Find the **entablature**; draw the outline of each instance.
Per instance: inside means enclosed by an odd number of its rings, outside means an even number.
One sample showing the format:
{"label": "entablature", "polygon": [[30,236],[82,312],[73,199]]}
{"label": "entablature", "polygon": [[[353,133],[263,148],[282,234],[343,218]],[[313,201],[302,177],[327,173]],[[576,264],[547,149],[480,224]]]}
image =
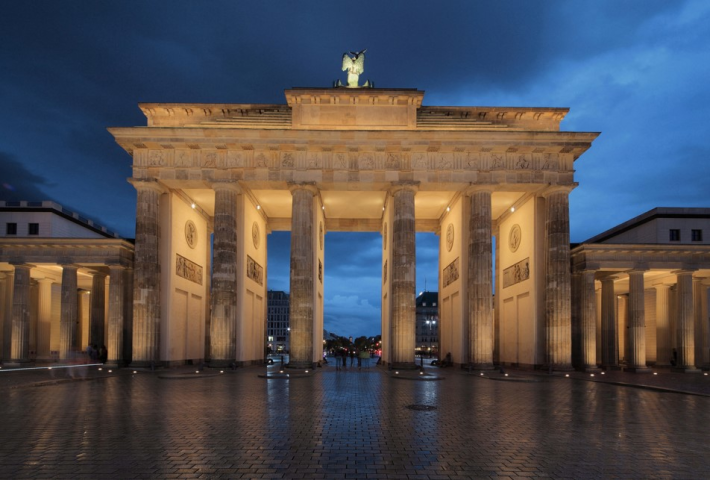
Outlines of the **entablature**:
{"label": "entablature", "polygon": [[583,244],[571,250],[571,261],[573,271],[592,270],[625,270],[638,268],[642,266],[647,269],[705,269],[710,268],[710,245],[683,245],[605,244]]}

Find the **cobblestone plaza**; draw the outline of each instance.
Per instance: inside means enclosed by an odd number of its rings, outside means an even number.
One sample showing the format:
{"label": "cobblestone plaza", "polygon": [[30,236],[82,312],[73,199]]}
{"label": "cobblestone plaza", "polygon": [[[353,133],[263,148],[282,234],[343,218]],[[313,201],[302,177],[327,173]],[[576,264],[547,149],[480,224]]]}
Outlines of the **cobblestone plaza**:
{"label": "cobblestone plaza", "polygon": [[[174,369],[159,373],[126,370],[110,373],[91,367],[63,370],[0,373],[0,417],[0,478],[16,479],[27,478],[317,478],[432,479],[534,477],[573,478],[706,478],[710,463],[707,453],[707,426],[710,419],[710,377],[661,372],[658,376],[611,372],[599,383],[582,373],[548,375],[511,371],[508,378],[496,372],[490,379],[456,369],[426,370],[444,377],[442,381],[417,381],[394,378],[386,370],[374,367],[337,372],[328,365],[309,378],[261,379],[266,367],[249,367],[221,374]],[[624,382],[653,384],[668,391],[627,387]]]}

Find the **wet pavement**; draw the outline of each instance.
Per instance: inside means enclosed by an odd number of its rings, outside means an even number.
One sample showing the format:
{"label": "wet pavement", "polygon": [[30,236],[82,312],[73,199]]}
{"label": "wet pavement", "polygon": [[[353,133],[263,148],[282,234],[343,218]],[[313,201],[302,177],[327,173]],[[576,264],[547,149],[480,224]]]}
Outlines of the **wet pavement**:
{"label": "wet pavement", "polygon": [[109,370],[95,367],[26,371],[0,371],[0,478],[132,479],[137,478],[281,478],[442,479],[540,477],[555,478],[707,478],[710,471],[710,376],[658,371],[658,375],[625,373],[552,375],[508,369],[485,373],[427,367],[426,372],[442,377],[441,381],[404,381],[382,367],[336,369],[331,365],[297,378],[261,378],[267,367],[250,367],[222,373],[184,368],[158,371]]}

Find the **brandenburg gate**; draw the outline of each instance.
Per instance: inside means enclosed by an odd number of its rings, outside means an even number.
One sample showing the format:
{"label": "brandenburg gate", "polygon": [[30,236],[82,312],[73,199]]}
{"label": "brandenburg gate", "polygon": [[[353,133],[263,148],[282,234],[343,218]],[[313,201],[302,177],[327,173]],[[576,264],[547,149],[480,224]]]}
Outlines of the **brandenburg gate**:
{"label": "brandenburg gate", "polygon": [[597,134],[559,131],[566,108],[422,107],[424,92],[415,89],[337,88],[297,88],[285,91],[286,105],[141,103],[147,126],[108,129],[133,159],[132,183],[137,193],[133,320],[133,365],[180,364],[187,359],[206,358],[212,366],[246,365],[265,361],[268,232],[291,230],[291,368],[308,368],[322,358],[325,232],[332,231],[381,231],[382,250],[381,273],[383,362],[398,368],[414,366],[415,338],[415,232],[435,232],[439,237],[439,288],[440,350],[457,364],[483,369],[498,361],[563,369],[571,369],[571,293],[568,195],[575,186],[574,161],[590,147]]}

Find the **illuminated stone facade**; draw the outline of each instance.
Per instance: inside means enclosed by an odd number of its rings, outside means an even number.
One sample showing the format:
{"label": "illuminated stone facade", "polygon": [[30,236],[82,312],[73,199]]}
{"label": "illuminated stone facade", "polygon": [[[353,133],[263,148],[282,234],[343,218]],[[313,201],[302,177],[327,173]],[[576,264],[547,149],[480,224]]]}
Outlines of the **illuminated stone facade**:
{"label": "illuminated stone facade", "polygon": [[[412,89],[301,89],[286,90],[286,105],[224,104],[140,104],[148,125],[109,130],[133,159],[133,182],[138,195],[133,343],[137,362],[177,363],[192,358],[205,358],[214,363],[250,364],[264,361],[266,340],[266,282],[256,282],[246,264],[262,266],[267,278],[266,235],[274,230],[291,230],[291,363],[301,369],[322,358],[324,251],[325,231],[379,231],[383,236],[382,338],[384,362],[401,367],[414,367],[415,327],[415,232],[440,233],[440,286],[439,344],[441,354],[451,353],[454,363],[489,369],[495,361],[568,369],[571,365],[571,327],[568,194],[575,186],[573,162],[588,149],[598,134],[559,131],[567,108],[422,107],[423,92]],[[177,254],[212,274],[201,286],[176,274],[174,267]],[[501,272],[524,261],[527,277],[503,288]],[[496,236],[497,293],[494,309],[491,237]],[[208,239],[214,233],[216,254],[211,259]]]}
{"label": "illuminated stone facade", "polygon": [[623,368],[640,372],[649,371],[649,366],[664,366],[687,372],[695,372],[710,367],[710,345],[708,341],[708,289],[710,278],[710,209],[696,208],[656,208],[592,238],[571,251],[574,294],[573,328],[574,362],[578,369],[593,370],[600,366],[606,368]]}

